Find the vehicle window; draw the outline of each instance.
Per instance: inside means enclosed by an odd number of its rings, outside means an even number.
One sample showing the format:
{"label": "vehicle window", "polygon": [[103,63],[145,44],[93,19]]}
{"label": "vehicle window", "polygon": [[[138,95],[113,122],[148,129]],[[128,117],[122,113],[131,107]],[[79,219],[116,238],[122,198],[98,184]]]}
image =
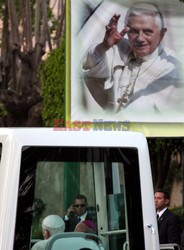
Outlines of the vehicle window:
{"label": "vehicle window", "polygon": [[144,243],[141,200],[139,176],[138,154],[136,149],[98,148],[56,147],[24,147],[22,151],[17,212],[15,233],[14,246],[14,250],[29,249],[36,242],[43,239],[42,236],[41,223],[43,218],[50,214],[57,214],[64,218],[65,213],[77,194],[82,194],[86,196],[88,200],[88,209],[97,227],[98,234],[102,241],[104,248],[108,250],[118,250],[123,248],[131,250],[136,250],[138,245],[144,250]]}
{"label": "vehicle window", "polygon": [[[88,201],[88,209],[91,215],[93,213],[94,220],[96,220],[95,215],[95,204],[94,191],[93,172],[92,165],[84,163],[68,162],[49,161],[45,162],[38,161],[36,168],[35,182],[34,197],[34,214],[32,226],[32,238],[38,238],[40,231],[40,237],[42,236],[41,231],[40,225],[43,218],[50,214],[57,214],[64,217],[68,207],[72,204],[75,196],[82,193],[87,197]],[[40,221],[39,225],[38,225],[37,221]]]}

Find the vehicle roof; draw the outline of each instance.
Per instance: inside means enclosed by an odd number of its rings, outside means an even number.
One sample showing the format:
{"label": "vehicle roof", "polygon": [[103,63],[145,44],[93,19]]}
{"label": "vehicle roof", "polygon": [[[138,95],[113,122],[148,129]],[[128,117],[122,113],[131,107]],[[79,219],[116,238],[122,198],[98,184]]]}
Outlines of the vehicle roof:
{"label": "vehicle roof", "polygon": [[92,130],[88,131],[56,131],[52,128],[0,128],[0,142],[5,142],[7,139],[16,141],[22,145],[29,145],[29,146],[33,145],[48,146],[88,146],[122,146],[139,147],[145,143],[146,141],[145,137],[142,133],[126,131],[96,131]]}

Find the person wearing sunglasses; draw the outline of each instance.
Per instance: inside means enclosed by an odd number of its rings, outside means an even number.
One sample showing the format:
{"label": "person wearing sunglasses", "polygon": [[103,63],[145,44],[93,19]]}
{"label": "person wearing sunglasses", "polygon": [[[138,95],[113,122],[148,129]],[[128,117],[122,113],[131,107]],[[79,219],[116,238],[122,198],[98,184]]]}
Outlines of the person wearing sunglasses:
{"label": "person wearing sunglasses", "polygon": [[92,219],[90,215],[87,210],[87,205],[88,207],[87,200],[86,196],[80,194],[76,196],[74,202],[68,209],[66,214],[64,218],[65,224],[65,232],[72,232],[74,231],[77,224],[82,221],[88,220],[92,220]]}

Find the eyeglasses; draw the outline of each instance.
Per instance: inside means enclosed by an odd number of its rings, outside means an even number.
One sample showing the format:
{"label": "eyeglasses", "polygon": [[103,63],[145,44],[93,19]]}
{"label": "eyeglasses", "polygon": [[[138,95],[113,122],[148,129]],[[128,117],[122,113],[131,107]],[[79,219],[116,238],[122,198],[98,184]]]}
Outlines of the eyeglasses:
{"label": "eyeglasses", "polygon": [[83,208],[87,205],[83,204],[75,204],[77,205],[73,205],[77,208],[82,207]]}

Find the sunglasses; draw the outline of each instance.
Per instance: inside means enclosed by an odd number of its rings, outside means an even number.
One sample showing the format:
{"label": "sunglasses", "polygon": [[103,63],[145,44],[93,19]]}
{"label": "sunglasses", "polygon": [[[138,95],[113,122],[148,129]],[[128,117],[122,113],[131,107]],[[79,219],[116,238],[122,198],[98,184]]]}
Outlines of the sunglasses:
{"label": "sunglasses", "polygon": [[77,208],[82,207],[82,208],[86,206],[85,204],[75,204],[77,205],[73,205]]}

